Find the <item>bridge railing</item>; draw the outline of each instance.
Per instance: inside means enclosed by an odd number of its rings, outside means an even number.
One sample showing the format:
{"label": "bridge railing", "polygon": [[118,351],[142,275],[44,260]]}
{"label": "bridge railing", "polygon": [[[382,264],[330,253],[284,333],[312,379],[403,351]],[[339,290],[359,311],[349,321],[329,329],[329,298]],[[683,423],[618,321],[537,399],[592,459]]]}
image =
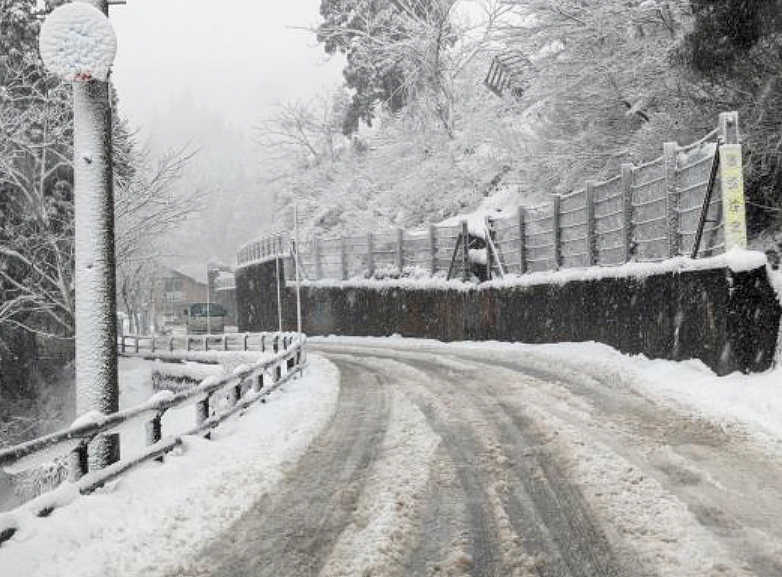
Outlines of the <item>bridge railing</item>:
{"label": "bridge railing", "polygon": [[[576,267],[615,266],[630,262],[655,262],[679,256],[692,256],[702,220],[698,256],[712,256],[725,251],[723,201],[719,172],[715,173],[719,145],[739,143],[736,113],[723,113],[717,128],[692,144],[681,146],[674,142],[664,143],[662,156],[639,165],[623,164],[621,173],[605,181],[587,181],[584,186],[568,194],[552,196],[552,201],[538,206],[521,206],[507,217],[487,220],[483,231],[476,233],[474,223],[463,222],[456,226],[432,226],[424,230],[396,230],[337,238],[314,238],[298,247],[302,275],[306,280],[365,278],[392,276],[443,276],[449,269],[460,235],[490,236],[503,272],[517,275]],[[282,233],[247,244],[238,252],[239,267],[276,258],[286,258],[285,273],[290,280],[295,270],[291,261],[291,243],[288,234]],[[710,186],[714,193],[706,203]]]}
{"label": "bridge railing", "polygon": [[[176,393],[165,391],[154,396],[146,403],[108,415],[90,414],[81,417],[70,428],[0,451],[0,466],[8,473],[17,474],[40,466],[61,457],[68,456],[68,480],[75,485],[79,493],[87,494],[143,463],[152,460],[158,460],[182,444],[185,436],[201,435],[208,438],[211,431],[227,419],[251,406],[303,371],[306,361],[306,337],[293,333],[278,334],[235,335],[243,344],[254,339],[262,344],[259,350],[270,352],[271,358],[261,358],[256,364],[239,366],[231,375],[220,378],[209,378],[192,388]],[[89,447],[97,438],[123,433],[135,427],[145,428],[147,446],[137,454],[126,457],[103,469],[89,471]],[[193,406],[195,411],[195,426],[184,432],[163,437],[162,417],[168,411]],[[166,359],[171,352],[153,352],[149,342],[145,343],[141,337],[124,337],[122,343],[133,342],[133,351],[125,354],[142,354],[148,357]],[[11,538],[18,528],[11,516],[0,515],[0,543]],[[39,516],[48,516],[54,506],[64,504],[59,500],[49,500],[43,495],[31,503],[41,503],[35,512]],[[173,353],[178,359],[187,358],[187,350]],[[210,337],[190,337],[205,345]]]}

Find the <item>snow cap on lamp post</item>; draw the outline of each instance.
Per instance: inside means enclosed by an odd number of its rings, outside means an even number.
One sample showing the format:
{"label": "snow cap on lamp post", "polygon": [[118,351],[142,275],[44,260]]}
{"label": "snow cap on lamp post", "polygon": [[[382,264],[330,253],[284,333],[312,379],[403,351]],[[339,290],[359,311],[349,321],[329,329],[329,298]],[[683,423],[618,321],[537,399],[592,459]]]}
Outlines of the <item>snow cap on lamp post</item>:
{"label": "snow cap on lamp post", "polygon": [[82,2],[72,2],[59,7],[49,14],[42,27],[39,41],[41,57],[47,69],[53,74],[66,81],[73,82],[88,82],[92,80],[106,81],[117,51],[117,39],[112,24],[106,15],[93,5]]}

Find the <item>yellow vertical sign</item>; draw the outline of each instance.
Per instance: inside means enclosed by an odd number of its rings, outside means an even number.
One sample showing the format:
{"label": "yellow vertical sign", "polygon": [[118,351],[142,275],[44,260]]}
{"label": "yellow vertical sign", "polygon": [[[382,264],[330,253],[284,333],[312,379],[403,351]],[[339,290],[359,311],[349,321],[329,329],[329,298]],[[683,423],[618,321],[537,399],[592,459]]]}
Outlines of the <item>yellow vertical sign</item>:
{"label": "yellow vertical sign", "polygon": [[747,243],[745,202],[744,195],[744,183],[741,145],[737,144],[721,145],[719,149],[720,157],[720,172],[723,204],[725,244],[725,249],[729,250],[733,248],[746,249]]}

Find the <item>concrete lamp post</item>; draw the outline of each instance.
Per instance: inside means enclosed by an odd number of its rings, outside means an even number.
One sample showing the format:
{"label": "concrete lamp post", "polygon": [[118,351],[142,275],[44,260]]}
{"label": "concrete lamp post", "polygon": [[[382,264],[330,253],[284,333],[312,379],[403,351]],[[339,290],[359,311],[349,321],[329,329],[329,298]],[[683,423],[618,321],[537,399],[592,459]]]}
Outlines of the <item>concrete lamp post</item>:
{"label": "concrete lamp post", "polygon": [[[40,36],[40,52],[47,69],[62,80],[74,84],[74,149],[73,153],[75,218],[76,358],[77,413],[81,415],[92,412],[109,414],[118,410],[118,386],[116,352],[116,281],[114,243],[114,213],[112,139],[112,119],[108,78],[117,51],[117,38],[107,15],[109,2],[105,0],[71,2],[56,9],[45,19]],[[99,438],[90,445],[89,469],[105,467],[119,458],[119,445],[117,437]]]}

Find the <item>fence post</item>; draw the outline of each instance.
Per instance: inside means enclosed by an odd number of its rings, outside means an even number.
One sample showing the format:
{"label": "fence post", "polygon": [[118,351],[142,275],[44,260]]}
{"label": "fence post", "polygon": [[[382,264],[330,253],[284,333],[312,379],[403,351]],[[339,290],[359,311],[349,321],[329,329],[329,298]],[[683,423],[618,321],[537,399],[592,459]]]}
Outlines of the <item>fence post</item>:
{"label": "fence post", "polygon": [[316,235],[313,239],[313,247],[315,266],[315,272],[316,280],[319,280],[323,278],[322,264],[321,257],[321,250],[320,239]]}
{"label": "fence post", "polygon": [[259,376],[258,374],[253,383],[253,389],[256,393],[260,392],[263,388],[264,384],[264,380],[263,373],[259,374]]}
{"label": "fence post", "polygon": [[401,228],[397,228],[396,233],[397,240],[396,263],[400,275],[401,277],[404,266],[404,229]]}
{"label": "fence post", "polygon": [[155,353],[156,351],[156,340],[155,336],[152,336],[151,341],[151,352]]}
{"label": "fence post", "polygon": [[347,280],[349,276],[347,257],[347,249],[346,240],[343,236],[340,240],[340,252],[341,272],[342,280]]}
{"label": "fence post", "polygon": [[559,270],[562,266],[561,225],[560,227],[561,213],[561,198],[558,194],[553,197],[552,208],[552,235],[554,256],[555,270]]}
{"label": "fence post", "polygon": [[140,351],[139,342],[140,340],[138,336],[137,336],[135,337],[134,338],[134,347],[135,353],[139,353]]}
{"label": "fence post", "polygon": [[526,210],[520,205],[517,210],[519,243],[519,254],[520,274],[525,274],[527,271],[526,246]]}
{"label": "fence post", "polygon": [[249,336],[246,332],[243,336],[243,343],[242,348],[243,346],[243,351],[246,352],[248,351],[248,340]]}
{"label": "fence post", "polygon": [[462,265],[463,269],[462,274],[462,280],[466,282],[471,278],[471,271],[469,253],[469,247],[470,243],[469,236],[469,226],[467,220],[462,220],[461,223],[462,251]]}
{"label": "fence post", "polygon": [[436,275],[438,267],[438,260],[437,255],[438,251],[437,238],[437,230],[434,225],[430,225],[428,232],[429,239],[430,261],[430,268],[432,276]]}
{"label": "fence post", "polygon": [[623,238],[624,256],[623,261],[626,263],[631,261],[635,256],[636,246],[634,240],[633,217],[633,188],[635,178],[634,168],[632,164],[624,163],[621,168],[622,205],[623,225]]}
{"label": "fence post", "polygon": [[374,237],[372,232],[368,232],[366,240],[367,246],[367,274],[368,278],[374,277],[375,270],[374,253]]}
{"label": "fence post", "polygon": [[173,352],[174,350],[174,339],[173,337],[169,337],[169,342],[168,344],[169,352]]}
{"label": "fence post", "polygon": [[676,142],[666,142],[664,145],[664,169],[666,201],[667,228],[668,246],[668,257],[674,257],[679,255],[680,244],[679,207],[679,198],[676,185],[676,156],[678,145]]}
{"label": "fence post", "polygon": [[586,245],[588,257],[587,266],[596,266],[598,263],[598,257],[596,231],[595,210],[594,181],[587,181],[585,191],[586,234]]}
{"label": "fence post", "polygon": [[222,337],[222,351],[227,351],[228,349],[227,339],[227,335],[224,334]]}
{"label": "fence post", "polygon": [[127,337],[123,336],[121,338],[121,351],[123,354],[126,353],[126,338]]}
{"label": "fence post", "polygon": [[485,220],[485,231],[486,237],[485,241],[486,261],[486,271],[488,280],[492,280],[493,258],[493,254],[490,246],[490,242],[493,242],[492,233],[493,226],[490,217],[486,215]]}
{"label": "fence post", "polygon": [[186,351],[191,351],[191,339],[188,335],[188,337],[186,337]]}

